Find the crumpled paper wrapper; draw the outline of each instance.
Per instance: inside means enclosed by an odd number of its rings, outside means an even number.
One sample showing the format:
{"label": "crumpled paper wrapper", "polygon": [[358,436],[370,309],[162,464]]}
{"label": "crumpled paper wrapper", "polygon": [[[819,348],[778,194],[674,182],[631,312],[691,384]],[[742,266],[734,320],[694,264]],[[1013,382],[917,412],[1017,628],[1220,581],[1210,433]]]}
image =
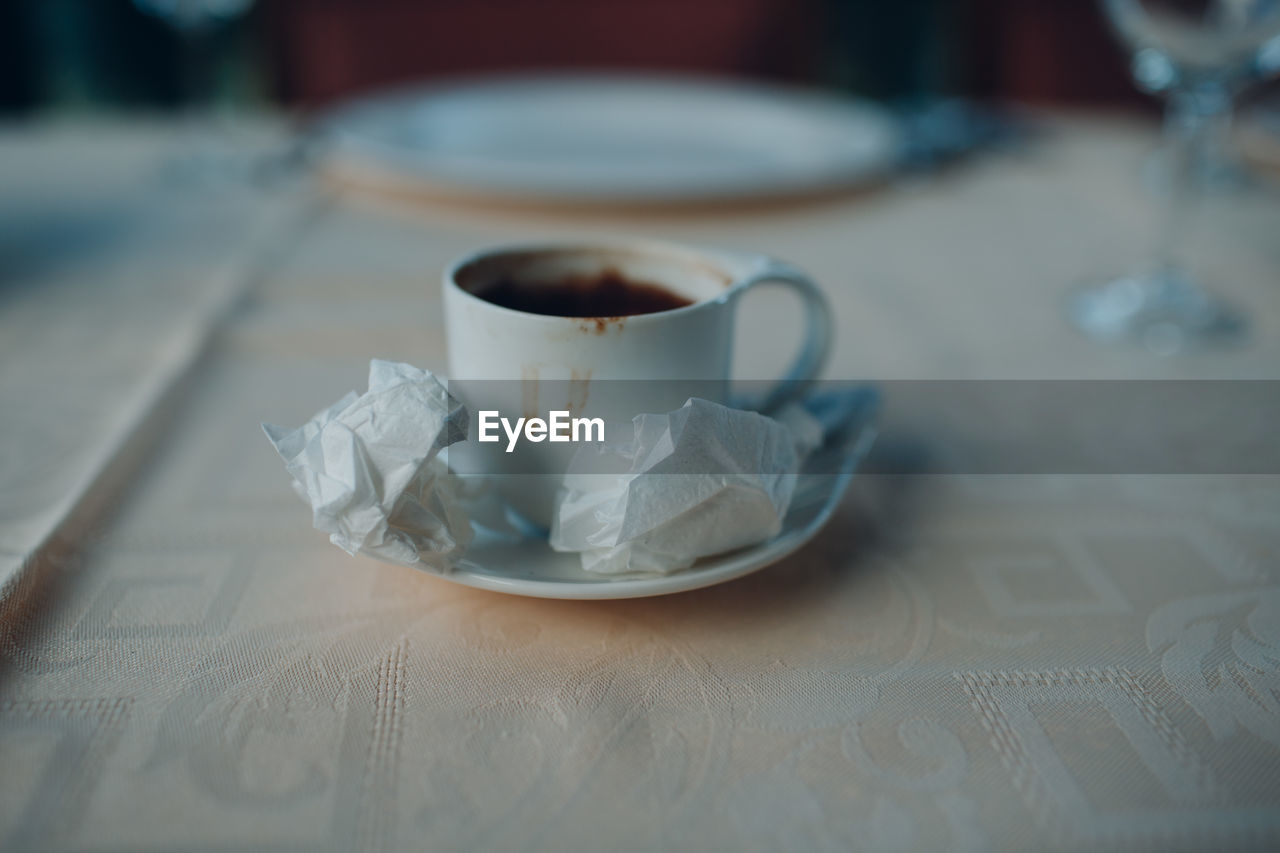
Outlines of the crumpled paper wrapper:
{"label": "crumpled paper wrapper", "polygon": [[699,558],[756,544],[779,534],[792,496],[801,459],[822,443],[823,427],[800,407],[789,407],[776,419],[692,397],[682,408],[667,414],[645,414],[635,417],[632,442],[583,447],[576,453],[557,500],[550,542],[557,551],[580,552],[583,570],[603,574],[666,574],[688,568]]}
{"label": "crumpled paper wrapper", "polygon": [[314,527],[330,534],[330,541],[351,555],[362,554],[389,562],[438,571],[447,570],[471,542],[474,530],[462,504],[464,487],[437,456],[444,447],[467,436],[467,411],[432,373],[408,365],[374,359],[370,364],[368,391],[360,396],[353,391],[297,429],[262,425],[293,478],[293,489],[312,507]]}

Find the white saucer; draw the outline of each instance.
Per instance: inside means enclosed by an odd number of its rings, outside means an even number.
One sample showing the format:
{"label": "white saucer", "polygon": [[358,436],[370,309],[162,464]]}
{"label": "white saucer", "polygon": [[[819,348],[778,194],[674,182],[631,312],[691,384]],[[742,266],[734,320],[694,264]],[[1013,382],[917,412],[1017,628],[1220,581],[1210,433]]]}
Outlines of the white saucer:
{"label": "white saucer", "polygon": [[778,562],[810,541],[828,521],[844,494],[858,465],[874,441],[875,429],[869,422],[854,430],[834,447],[826,447],[807,458],[781,532],[772,539],[753,547],[701,560],[688,570],[667,575],[614,578],[582,571],[578,555],[554,552],[544,540],[527,539],[517,543],[480,533],[468,549],[467,556],[442,578],[468,586],[524,596],[561,599],[618,599],[656,596],[701,588],[738,578]]}
{"label": "white saucer", "polygon": [[575,74],[491,78],[401,91],[356,101],[336,111],[322,125],[332,143],[328,167],[340,177],[392,191],[416,190],[450,196],[556,204],[685,203],[800,194],[862,184],[884,176],[895,166],[900,150],[899,125],[887,112],[868,102],[799,90],[671,76],[611,74]]}

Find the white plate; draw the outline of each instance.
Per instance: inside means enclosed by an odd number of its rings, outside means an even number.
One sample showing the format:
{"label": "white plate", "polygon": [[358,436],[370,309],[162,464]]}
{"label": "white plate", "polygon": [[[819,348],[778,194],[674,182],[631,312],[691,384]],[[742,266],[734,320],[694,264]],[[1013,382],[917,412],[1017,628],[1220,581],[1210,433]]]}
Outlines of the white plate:
{"label": "white plate", "polygon": [[836,447],[824,448],[807,459],[781,532],[775,537],[756,546],[701,560],[688,570],[669,575],[614,578],[582,571],[578,555],[554,552],[543,539],[514,542],[480,534],[469,548],[466,557],[442,578],[468,586],[524,596],[563,599],[617,599],[655,596],[697,589],[742,577],[779,561],[805,545],[827,523],[844,494],[858,465],[876,436],[869,420]]}
{"label": "white plate", "polygon": [[886,111],[865,102],[797,90],[674,77],[597,74],[496,78],[438,87],[406,90],[354,102],[336,112],[323,125],[332,145],[329,165],[341,173],[387,183],[387,189],[420,189],[457,195],[554,203],[676,203],[801,194],[858,185],[883,176],[893,167],[899,152],[899,128]]}

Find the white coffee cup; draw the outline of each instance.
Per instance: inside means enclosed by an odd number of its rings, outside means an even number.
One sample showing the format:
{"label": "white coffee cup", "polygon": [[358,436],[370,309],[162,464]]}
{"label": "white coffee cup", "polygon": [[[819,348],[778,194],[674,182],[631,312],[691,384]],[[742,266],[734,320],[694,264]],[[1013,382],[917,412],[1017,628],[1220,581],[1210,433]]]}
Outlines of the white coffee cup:
{"label": "white coffee cup", "polygon": [[[644,412],[666,412],[679,408],[692,393],[724,403],[728,397],[736,306],[747,290],[766,284],[790,287],[800,296],[805,308],[805,330],[792,365],[758,403],[766,411],[802,393],[806,381],[816,378],[828,356],[833,330],[830,307],[814,282],[798,268],[764,255],[689,248],[668,242],[630,241],[503,246],[464,256],[445,270],[443,285],[449,377],[472,412],[473,440],[477,410],[491,410],[529,417],[559,409],[584,417],[600,417],[614,424]],[[604,318],[554,316],[514,310],[486,300],[482,293],[503,278],[528,287],[601,276],[612,272],[629,281],[653,283],[691,302],[686,306],[653,313]],[[540,445],[537,475],[502,477],[499,487],[512,507],[532,522],[545,526],[550,520],[554,495],[573,445]],[[512,462],[501,446],[476,444],[467,442],[473,470],[502,475]],[[522,474],[530,472],[526,454]]]}

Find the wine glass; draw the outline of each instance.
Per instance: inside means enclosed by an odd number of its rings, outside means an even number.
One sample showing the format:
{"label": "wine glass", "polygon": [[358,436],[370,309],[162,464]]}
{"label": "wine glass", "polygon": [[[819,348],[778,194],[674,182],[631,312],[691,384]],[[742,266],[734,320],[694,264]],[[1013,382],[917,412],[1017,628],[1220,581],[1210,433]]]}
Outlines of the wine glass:
{"label": "wine glass", "polygon": [[254,0],[134,0],[135,4],[144,11],[166,18],[178,26],[199,27],[238,16],[247,10],[252,4]]}
{"label": "wine glass", "polygon": [[1251,81],[1280,71],[1280,0],[1100,0],[1115,31],[1133,51],[1132,70],[1137,85],[1145,91],[1166,96],[1164,142],[1169,188],[1153,262],[1147,268],[1076,291],[1071,302],[1072,319],[1081,330],[1098,338],[1135,338],[1155,352],[1169,354],[1193,342],[1229,341],[1244,334],[1243,316],[1201,286],[1180,256],[1187,235],[1189,215],[1203,186],[1202,171],[1220,149],[1236,93]]}
{"label": "wine glass", "polygon": [[179,39],[180,89],[185,114],[182,153],[168,164],[167,174],[180,183],[198,183],[242,176],[248,166],[247,158],[240,157],[214,118],[215,96],[213,81],[213,40],[218,29],[247,12],[255,0],[132,0],[137,9],[163,20],[173,28]]}
{"label": "wine glass", "polygon": [[253,0],[133,0],[135,6],[143,12],[162,19],[176,31],[180,40],[183,97],[189,102],[197,102],[208,97],[207,38],[219,25],[243,15],[253,5]]}

